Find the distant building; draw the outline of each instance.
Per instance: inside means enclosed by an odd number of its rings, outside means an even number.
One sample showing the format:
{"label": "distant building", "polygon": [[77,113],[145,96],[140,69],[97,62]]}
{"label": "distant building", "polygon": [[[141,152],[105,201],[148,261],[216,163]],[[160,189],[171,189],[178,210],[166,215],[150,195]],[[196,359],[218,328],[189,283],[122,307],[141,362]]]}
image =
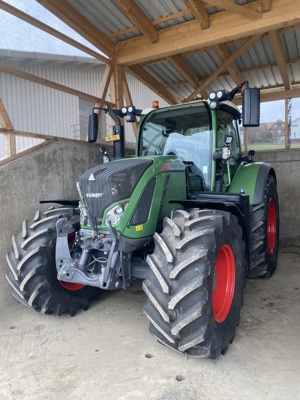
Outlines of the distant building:
{"label": "distant building", "polygon": [[[11,120],[15,130],[66,138],[86,140],[87,132],[88,116],[96,104],[88,99],[30,81],[19,77],[13,74],[1,71],[0,76],[0,96]],[[5,64],[9,67],[34,75],[93,96],[98,97],[101,83],[105,69],[105,65],[92,57],[69,56],[41,53],[5,50],[0,50],[0,63]],[[134,105],[138,108],[151,108],[153,100],[159,100],[161,106],[167,106],[167,103],[134,77],[128,74],[127,79]],[[38,139],[18,136],[16,141],[17,153],[43,142]],[[107,116],[101,119],[99,130],[101,139],[112,132],[112,120]],[[125,129],[126,133],[126,142],[133,144],[135,140],[132,124],[126,123]],[[4,135],[0,135],[0,159],[4,157]],[[106,99],[110,100],[109,93]]]}
{"label": "distant building", "polygon": [[276,144],[284,143],[285,141],[285,123],[280,119],[278,119],[269,129],[273,139],[273,143],[278,143]]}
{"label": "distant building", "polygon": [[300,143],[300,117],[299,117],[291,122],[290,139],[291,143]]}

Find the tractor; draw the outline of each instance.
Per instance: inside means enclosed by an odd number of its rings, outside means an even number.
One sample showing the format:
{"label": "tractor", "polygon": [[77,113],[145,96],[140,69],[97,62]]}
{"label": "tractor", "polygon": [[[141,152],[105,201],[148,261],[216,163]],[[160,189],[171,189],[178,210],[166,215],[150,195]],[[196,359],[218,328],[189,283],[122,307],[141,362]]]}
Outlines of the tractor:
{"label": "tractor", "polygon": [[[102,146],[103,162],[86,171],[77,181],[78,199],[56,199],[42,201],[59,205],[42,212],[38,211],[32,220],[23,222],[21,233],[12,237],[13,249],[7,253],[8,272],[6,277],[12,288],[12,293],[22,304],[43,314],[68,314],[72,316],[80,309],[86,310],[91,302],[105,290],[127,289],[137,280],[142,280],[142,286],[147,298],[144,311],[149,321],[149,329],[158,341],[172,349],[190,356],[216,358],[225,353],[232,342],[239,323],[246,277],[270,277],[276,269],[279,237],[279,209],[275,171],[270,164],[253,161],[254,151],[242,155],[239,125],[251,127],[259,125],[260,111],[260,89],[249,88],[247,82],[243,82],[230,92],[223,90],[211,92],[208,99],[164,107],[141,110],[129,105],[116,111],[108,106],[101,109],[114,119],[113,135],[107,138],[113,142],[113,156]],[[139,118],[135,156],[124,157],[124,133],[123,120],[132,122]],[[89,121],[88,142],[97,142],[99,109],[94,108]],[[240,92],[242,100],[242,112],[231,100]]]}

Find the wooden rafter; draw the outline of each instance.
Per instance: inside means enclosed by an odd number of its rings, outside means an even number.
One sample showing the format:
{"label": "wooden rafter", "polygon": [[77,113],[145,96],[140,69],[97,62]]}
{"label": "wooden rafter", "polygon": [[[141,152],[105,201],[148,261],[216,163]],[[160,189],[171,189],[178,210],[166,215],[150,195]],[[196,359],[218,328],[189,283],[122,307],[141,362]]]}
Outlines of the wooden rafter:
{"label": "wooden rafter", "polygon": [[222,65],[207,78],[203,81],[201,85],[186,99],[187,102],[193,100],[196,96],[199,93],[203,90],[216,78],[220,75],[220,73],[230,65],[242,54],[251,46],[258,40],[260,39],[261,35],[256,35],[245,41],[245,43],[233,54],[224,62],[223,61]]}
{"label": "wooden rafter", "polygon": [[218,6],[224,10],[233,12],[233,13],[245,16],[248,18],[256,20],[257,19],[261,19],[263,14],[258,11],[253,10],[246,5],[239,5],[235,3],[230,0],[206,0],[204,1],[212,5]]}
{"label": "wooden rafter", "polygon": [[258,2],[261,8],[262,12],[267,12],[271,11],[272,0],[258,0]]}
{"label": "wooden rafter", "polygon": [[4,151],[5,157],[10,157],[16,154],[16,138],[13,132],[14,128],[3,102],[1,98],[0,99],[0,123],[2,127],[3,131],[6,131],[6,135],[4,139]]}
{"label": "wooden rafter", "polygon": [[[265,13],[263,18],[260,18],[254,21],[241,14],[238,19],[234,13],[227,11],[215,13],[210,15],[210,28],[200,31],[198,21],[194,20],[179,24],[160,30],[159,37],[159,42],[149,47],[149,41],[142,36],[131,39],[125,40],[116,44],[116,60],[119,64],[132,65],[142,63],[176,54],[183,54],[192,51],[198,51],[203,48],[242,39],[253,35],[260,34],[299,24],[300,16],[300,7],[295,8],[292,2],[288,0],[282,0],[272,3],[272,12]],[[250,3],[248,8],[253,10],[257,7],[257,3]]]}
{"label": "wooden rafter", "polygon": [[158,32],[151,22],[141,10],[134,2],[133,0],[113,0],[113,2],[134,24],[150,41],[152,44],[158,40]]}
{"label": "wooden rafter", "polygon": [[[16,70],[8,72],[47,86],[89,99],[103,106],[110,83],[112,95],[119,105],[125,96],[126,104],[130,95],[123,69],[127,67],[130,72],[168,102],[173,104],[182,102],[167,87],[189,83],[195,90],[185,101],[191,100],[200,93],[204,94],[212,81],[221,76],[230,75],[236,83],[241,83],[245,70],[239,70],[234,62],[249,46],[264,35],[269,35],[283,83],[282,87],[275,87],[281,91],[285,90],[295,93],[296,85],[291,84],[288,66],[289,60],[285,59],[280,33],[300,28],[300,10],[289,0],[254,0],[240,6],[235,0],[185,0],[187,9],[155,19],[149,19],[138,5],[144,2],[133,0],[111,0],[132,23],[131,27],[109,34],[103,34],[100,24],[98,28],[79,12],[75,1],[63,0],[36,0],[84,37],[92,44],[109,56],[109,60],[76,42],[50,27],[11,6],[4,1],[0,0],[0,8],[65,41],[108,64],[101,85],[99,98],[89,95],[30,74]],[[216,52],[222,64],[208,76],[199,78],[183,59],[191,53],[199,53],[208,50]],[[182,81],[164,85],[142,67],[147,63],[160,63],[166,59],[183,77]],[[138,30],[143,34],[115,43],[111,40]],[[235,43],[239,48],[232,56],[228,50],[229,43]],[[274,66],[274,63],[267,66],[254,67],[253,70]],[[212,10],[211,6],[220,7],[223,11]]]}
{"label": "wooden rafter", "polygon": [[117,108],[121,108],[123,104],[123,68],[120,66],[116,65],[115,64],[113,73],[110,82],[110,86],[111,90],[110,91],[112,99],[116,107]]}
{"label": "wooden rafter", "polygon": [[40,77],[23,71],[12,67],[10,67],[5,64],[0,64],[0,71],[8,73],[30,81],[62,91],[73,95],[82,97],[95,103],[101,102],[101,99],[97,97],[66,86],[57,83]]}
{"label": "wooden rafter", "polygon": [[[192,12],[190,9],[186,9],[175,13],[170,14],[166,16],[155,19],[151,21],[152,25],[154,26],[165,23],[166,22],[178,19],[184,17],[184,16],[192,14]],[[108,37],[112,39],[121,36],[134,32],[137,30],[137,26],[133,26],[122,30],[114,32],[109,34]]]}
{"label": "wooden rafter", "polygon": [[169,61],[173,66],[186,80],[192,87],[196,88],[199,84],[199,79],[196,75],[188,66],[184,61],[179,55],[175,55],[173,56],[167,57],[167,61]]}
{"label": "wooden rafter", "polygon": [[187,6],[191,11],[196,20],[199,22],[201,29],[207,29],[209,26],[209,19],[208,14],[202,1],[203,0],[185,0],[185,2]]}
{"label": "wooden rafter", "polygon": [[57,138],[56,136],[52,136],[40,133],[24,132],[26,131],[14,130],[12,131],[9,129],[0,128],[0,133],[5,135],[6,136],[12,134],[16,136],[34,138],[34,139],[51,140],[57,140]]}
{"label": "wooden rafter", "polygon": [[[132,105],[133,105],[133,100],[130,91],[125,71],[123,71],[123,89],[124,99],[127,106]],[[136,121],[132,123],[133,127],[134,135],[136,136],[138,125]]]}
{"label": "wooden rafter", "polygon": [[186,16],[192,14],[192,12],[190,9],[186,9],[186,10],[179,11],[171,14],[166,15],[162,17],[155,19],[152,21],[153,25],[157,25],[162,24],[166,22],[178,19]]}
{"label": "wooden rafter", "polygon": [[6,109],[3,102],[1,98],[0,99],[0,126],[1,124],[2,128],[12,130],[14,129],[13,125],[10,119]]}
{"label": "wooden rafter", "polygon": [[[277,66],[277,63],[268,63],[270,64],[266,64],[259,66],[255,66],[239,70],[239,77],[238,79],[234,81],[240,83],[244,79],[243,74],[245,73],[261,71],[265,69],[269,69]],[[188,84],[192,84],[186,80],[182,81],[173,82],[165,84],[164,83],[164,87],[168,88],[169,87],[175,87]],[[300,58],[295,58],[297,59],[292,59],[286,60],[286,65],[300,63]],[[228,66],[227,70],[219,74],[219,77],[224,77],[229,75],[228,71],[229,67]],[[218,46],[214,47],[217,53]],[[277,90],[280,87],[276,87]]]}
{"label": "wooden rafter", "polygon": [[[243,77],[240,71],[234,62],[233,63],[227,66],[227,70],[233,80],[237,85],[243,81],[244,81]],[[222,44],[215,47],[215,50],[220,59],[224,64],[229,57],[230,59],[230,54],[226,46],[227,45]]]}
{"label": "wooden rafter", "polygon": [[55,15],[80,34],[84,38],[109,57],[114,59],[115,51],[115,46],[113,42],[108,37],[81,14],[66,0],[35,0],[37,1]]}
{"label": "wooden rafter", "polygon": [[110,60],[89,48],[89,47],[85,46],[69,37],[36,19],[16,8],[1,0],[0,1],[0,9],[1,9],[30,24],[69,44],[76,48],[77,48],[97,59],[105,63],[110,63]]}
{"label": "wooden rafter", "polygon": [[182,102],[158,81],[141,66],[139,65],[135,65],[128,68],[131,73],[139,80],[156,93],[162,98],[166,101],[171,104],[179,104]]}
{"label": "wooden rafter", "polygon": [[[195,90],[200,84],[201,86],[201,81],[194,72],[193,72],[179,55],[175,55],[167,58],[167,62],[168,60],[173,66],[185,79],[185,81],[179,82],[175,85],[173,86],[176,86],[189,83]],[[207,97],[207,92],[204,88],[202,92],[201,90],[201,95],[203,98]],[[172,85],[165,85],[165,87],[172,87]]]}
{"label": "wooden rafter", "polygon": [[[100,86],[100,90],[99,97],[101,100],[97,104],[98,107],[102,107],[107,103],[106,98],[110,82],[113,73],[114,67],[111,65],[107,65],[105,69],[104,75]],[[102,112],[98,112],[98,116],[100,116]]]}
{"label": "wooden rafter", "polygon": [[271,31],[269,34],[273,49],[280,72],[283,82],[284,86],[286,90],[290,90],[291,88],[291,82],[289,76],[287,65],[285,59],[284,53],[280,37],[280,34],[276,31]]}

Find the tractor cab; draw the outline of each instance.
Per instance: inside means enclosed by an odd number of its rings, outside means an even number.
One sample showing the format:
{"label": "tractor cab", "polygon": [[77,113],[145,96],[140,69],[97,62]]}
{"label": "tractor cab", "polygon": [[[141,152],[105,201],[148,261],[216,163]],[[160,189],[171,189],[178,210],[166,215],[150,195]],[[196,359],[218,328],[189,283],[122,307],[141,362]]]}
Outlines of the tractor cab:
{"label": "tractor cab", "polygon": [[197,103],[159,109],[154,110],[144,118],[139,130],[140,133],[137,150],[138,156],[149,156],[153,157],[163,155],[176,157],[184,163],[190,176],[195,176],[198,182],[199,190],[208,190],[210,187],[212,160],[209,156],[212,152],[213,141],[211,116],[210,111],[206,104],[202,102]]}
{"label": "tractor cab", "polygon": [[241,115],[238,109],[233,103],[226,101],[219,104],[218,110],[211,110],[207,102],[202,101],[181,105],[152,110],[142,121],[139,131],[139,138],[137,146],[137,156],[151,156],[171,155],[178,158],[186,165],[189,197],[193,197],[197,192],[214,191],[217,182],[222,174],[221,186],[225,192],[230,180],[230,176],[237,164],[237,160],[241,153],[241,148],[238,125]]}

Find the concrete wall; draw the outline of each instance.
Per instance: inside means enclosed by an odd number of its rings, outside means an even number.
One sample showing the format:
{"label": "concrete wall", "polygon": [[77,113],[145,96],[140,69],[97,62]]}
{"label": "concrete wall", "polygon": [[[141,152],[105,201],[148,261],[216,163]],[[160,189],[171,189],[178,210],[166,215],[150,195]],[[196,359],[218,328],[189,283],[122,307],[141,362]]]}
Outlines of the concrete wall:
{"label": "concrete wall", "polygon": [[[75,185],[78,178],[85,170],[101,161],[97,146],[75,141],[60,140],[18,159],[0,166],[0,203],[2,207],[2,233],[0,237],[0,309],[13,300],[9,293],[10,289],[4,277],[7,268],[5,258],[5,254],[11,246],[11,234],[20,232],[23,219],[31,219],[38,208],[45,209],[49,206],[40,207],[38,200],[56,198],[78,198]],[[259,153],[255,156],[255,160],[270,162],[275,168],[277,175],[280,206],[281,226],[280,236],[282,244],[299,245],[300,241],[300,191],[299,179],[300,161],[300,151],[293,150],[289,151],[282,151]]]}
{"label": "concrete wall", "polygon": [[280,234],[281,244],[286,245],[291,245],[300,246],[300,173],[300,150],[296,150],[286,150],[271,152],[259,152],[254,157],[254,161],[264,161],[272,164],[275,169],[277,177],[277,183],[279,196],[280,214]]}
{"label": "concrete wall", "polygon": [[1,220],[2,232],[0,239],[0,309],[8,302],[12,301],[9,286],[4,276],[7,269],[5,257],[6,252],[11,246],[11,235],[21,232],[21,224],[24,219],[32,219],[37,209],[47,209],[50,205],[40,205],[38,200],[61,198],[78,198],[75,184],[81,174],[87,169],[101,161],[101,156],[96,145],[74,141],[60,140],[39,149],[27,155],[0,166],[0,188]]}

